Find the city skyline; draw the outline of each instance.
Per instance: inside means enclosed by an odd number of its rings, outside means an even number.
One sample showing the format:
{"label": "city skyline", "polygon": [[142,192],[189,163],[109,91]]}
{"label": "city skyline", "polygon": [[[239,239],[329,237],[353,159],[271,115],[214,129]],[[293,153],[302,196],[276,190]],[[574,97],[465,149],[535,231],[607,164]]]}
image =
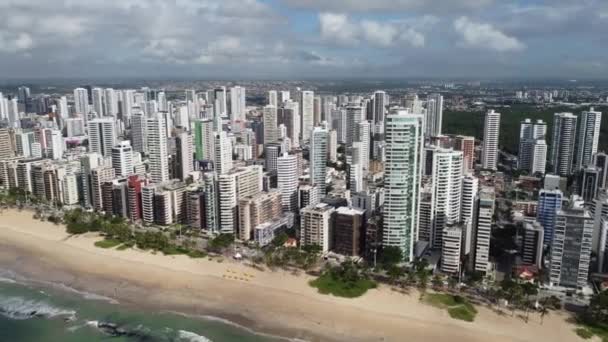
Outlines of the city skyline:
{"label": "city skyline", "polygon": [[139,78],[269,79],[394,78],[551,78],[602,79],[608,77],[608,65],[603,60],[608,13],[608,5],[596,0],[574,5],[564,1],[499,2],[491,0],[458,0],[445,4],[438,1],[386,0],[369,3],[361,1],[334,1],[330,2],[290,0],[204,1],[127,1],[115,2],[58,0],[18,2],[7,0],[0,3],[0,72],[4,79],[53,78]]}

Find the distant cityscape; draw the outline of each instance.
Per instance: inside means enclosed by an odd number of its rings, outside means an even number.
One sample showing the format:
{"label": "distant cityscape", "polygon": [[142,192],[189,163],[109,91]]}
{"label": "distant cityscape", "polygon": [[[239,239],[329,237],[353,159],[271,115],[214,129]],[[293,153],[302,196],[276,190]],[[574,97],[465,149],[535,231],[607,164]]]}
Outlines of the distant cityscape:
{"label": "distant cityscape", "polygon": [[[373,265],[387,248],[399,249],[402,264],[424,259],[435,273],[458,279],[481,276],[495,281],[510,276],[541,281],[546,292],[563,296],[576,292],[588,300],[608,275],[608,154],[601,150],[602,109],[608,107],[608,88],[571,81],[548,86],[449,81],[389,82],[383,92],[381,82],[313,81],[174,82],[160,81],[152,86],[44,86],[4,86],[0,95],[0,187],[23,203],[42,203],[59,210],[80,208],[127,220],[139,229],[160,231],[176,225],[187,226],[202,240],[230,234],[241,246],[265,247],[285,232],[294,246],[317,246],[325,257],[341,260],[348,258]],[[503,124],[514,119],[500,113],[511,106],[555,111],[551,123],[531,116],[519,122],[518,151],[503,150]],[[482,130],[477,137],[452,130],[448,113],[485,112]]]}

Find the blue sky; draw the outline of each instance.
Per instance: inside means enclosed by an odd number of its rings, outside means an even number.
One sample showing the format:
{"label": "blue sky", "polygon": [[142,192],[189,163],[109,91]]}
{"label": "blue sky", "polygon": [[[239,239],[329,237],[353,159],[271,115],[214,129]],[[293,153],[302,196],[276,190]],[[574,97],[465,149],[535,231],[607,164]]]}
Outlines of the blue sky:
{"label": "blue sky", "polygon": [[40,0],[0,0],[0,78],[64,77],[75,78],[98,77],[170,77],[291,79],[363,77],[368,78],[400,77],[467,78],[608,78],[608,1],[594,0],[511,1],[485,0]]}

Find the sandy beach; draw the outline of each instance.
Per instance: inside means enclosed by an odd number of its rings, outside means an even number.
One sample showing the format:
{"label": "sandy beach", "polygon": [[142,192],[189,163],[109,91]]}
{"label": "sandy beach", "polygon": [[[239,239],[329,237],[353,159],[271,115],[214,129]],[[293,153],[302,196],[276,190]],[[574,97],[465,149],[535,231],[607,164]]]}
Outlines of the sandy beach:
{"label": "sandy beach", "polygon": [[190,258],[186,256],[167,256],[129,249],[122,251],[98,248],[93,243],[101,238],[94,234],[70,237],[62,226],[35,220],[29,211],[4,210],[0,215],[0,268],[11,270],[35,280],[62,283],[77,289],[114,298],[123,304],[161,311],[175,311],[193,315],[205,315],[222,317],[260,332],[312,341],[536,341],[577,341],[581,339],[574,333],[574,326],[566,322],[567,314],[553,312],[546,316],[541,326],[538,314],[532,314],[527,324],[520,318],[497,314],[487,307],[478,307],[479,314],[473,323],[458,321],[449,317],[447,312],[419,302],[417,292],[406,295],[393,291],[387,286],[382,286],[357,299],[347,299],[321,295],[308,285],[309,276],[267,270],[263,272],[227,259],[221,262]]}

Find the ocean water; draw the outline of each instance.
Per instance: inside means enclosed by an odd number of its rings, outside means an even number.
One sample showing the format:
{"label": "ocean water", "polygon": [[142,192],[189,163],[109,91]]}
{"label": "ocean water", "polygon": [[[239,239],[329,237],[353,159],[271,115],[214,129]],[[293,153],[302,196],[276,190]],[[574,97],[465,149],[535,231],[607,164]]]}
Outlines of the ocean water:
{"label": "ocean water", "polygon": [[235,341],[250,342],[277,342],[286,340],[259,334],[226,321],[210,317],[191,317],[170,313],[157,313],[145,312],[123,306],[109,298],[81,292],[62,285],[53,285],[43,286],[21,280],[17,281],[5,271],[0,270],[0,342],[65,342],[130,341],[152,342],[156,341],[185,342],[231,342]]}

